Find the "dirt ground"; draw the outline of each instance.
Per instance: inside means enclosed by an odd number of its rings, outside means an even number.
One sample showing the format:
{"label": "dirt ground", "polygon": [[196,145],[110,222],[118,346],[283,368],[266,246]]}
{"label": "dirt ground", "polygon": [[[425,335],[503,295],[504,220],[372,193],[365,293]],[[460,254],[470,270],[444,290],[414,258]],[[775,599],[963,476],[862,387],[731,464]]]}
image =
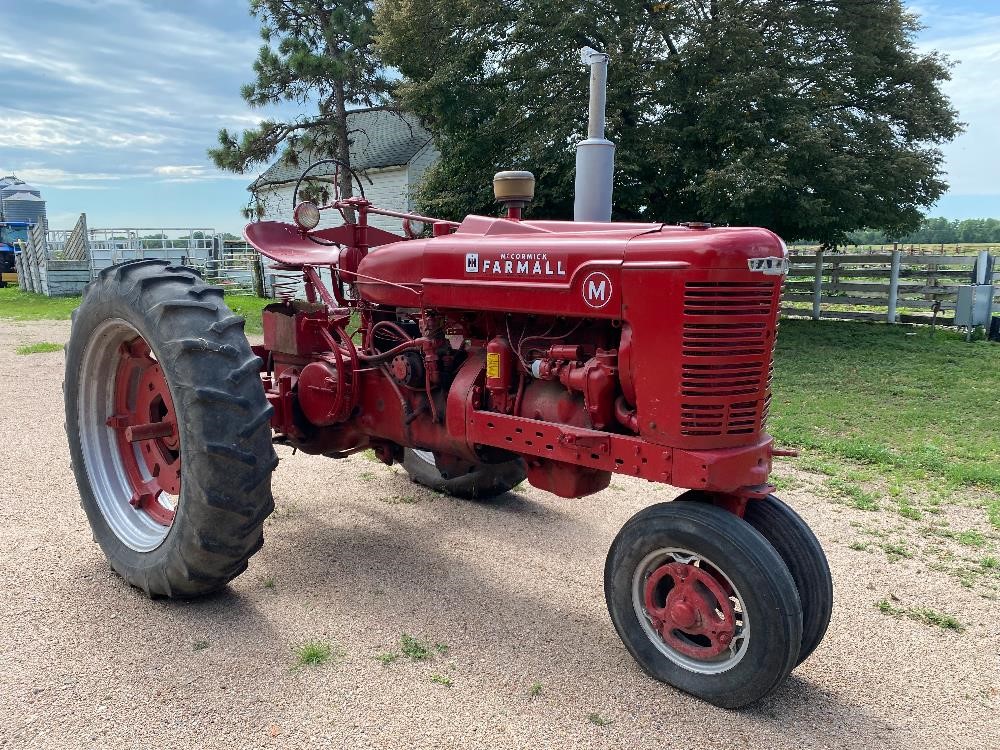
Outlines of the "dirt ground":
{"label": "dirt ground", "polygon": [[[578,500],[562,500],[526,486],[493,505],[473,504],[436,495],[411,484],[402,473],[359,456],[340,462],[278,450],[281,461],[273,479],[277,510],[267,523],[265,547],[224,593],[196,602],[151,601],[115,576],[91,537],[69,466],[62,412],[63,353],[16,355],[17,344],[66,341],[69,323],[14,323],[0,320],[0,678],[0,747],[7,748],[259,748],[843,748],[980,748],[1000,745],[1000,645],[995,604],[916,560],[887,561],[846,546],[864,512],[830,504],[799,482],[784,495],[811,524],[828,552],[835,582],[836,608],[827,639],[777,693],[756,707],[735,713],[718,709],[647,678],[628,655],[608,619],[602,592],[603,561],[612,538],[633,512],[674,495],[672,489],[618,477],[604,493]],[[884,598],[948,612],[967,626],[959,632],[884,614],[874,606]],[[295,648],[310,640],[332,643],[335,657],[322,666],[296,667]],[[404,632],[432,646],[430,660],[399,658],[384,665],[376,656],[398,652]]]}

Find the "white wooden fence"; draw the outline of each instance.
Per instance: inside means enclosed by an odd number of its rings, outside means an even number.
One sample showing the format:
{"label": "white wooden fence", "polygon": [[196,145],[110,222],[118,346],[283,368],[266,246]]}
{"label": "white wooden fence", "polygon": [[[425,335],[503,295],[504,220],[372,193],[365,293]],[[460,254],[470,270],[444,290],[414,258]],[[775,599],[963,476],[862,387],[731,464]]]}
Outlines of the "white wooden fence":
{"label": "white wooden fence", "polygon": [[[936,313],[938,322],[945,325],[953,323],[958,287],[972,282],[972,269],[979,255],[952,255],[895,251],[870,255],[814,252],[790,255],[790,270],[784,287],[782,312],[786,315],[826,318],[873,320],[892,322],[930,322]],[[1000,261],[993,276],[996,309],[1000,312]]]}

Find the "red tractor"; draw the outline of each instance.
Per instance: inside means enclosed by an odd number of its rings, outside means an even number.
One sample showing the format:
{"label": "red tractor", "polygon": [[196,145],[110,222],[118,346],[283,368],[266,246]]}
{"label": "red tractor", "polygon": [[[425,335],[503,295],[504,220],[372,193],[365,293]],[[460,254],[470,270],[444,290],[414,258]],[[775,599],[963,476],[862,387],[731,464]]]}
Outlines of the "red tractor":
{"label": "red tractor", "polygon": [[[75,475],[96,540],[122,578],[153,596],[191,597],[217,590],[242,572],[263,543],[262,524],[273,508],[270,477],[277,461],[272,442],[339,459],[370,448],[384,464],[401,464],[415,481],[458,498],[489,500],[524,481],[567,499],[605,490],[615,473],[688,489],[674,501],[649,506],[626,523],[608,552],[603,586],[611,619],[627,649],[651,676],[723,707],[741,707],[770,693],[817,647],[829,623],[832,595],[829,567],[816,537],[767,482],[774,455],[784,455],[765,432],[780,293],[788,259],[783,241],[766,229],[522,220],[521,211],[534,191],[530,172],[499,173],[494,184],[506,217],[470,216],[460,223],[378,209],[363,197],[334,201],[323,208],[354,220],[319,230],[320,208],[308,202],[297,205],[294,224],[250,223],[245,237],[302,288],[305,300],[288,295],[263,310],[263,346],[251,346],[219,289],[205,284],[195,271],[155,259],[109,267],[88,287],[73,322],[65,380],[66,424]],[[405,237],[369,225],[372,213],[404,220]]]}

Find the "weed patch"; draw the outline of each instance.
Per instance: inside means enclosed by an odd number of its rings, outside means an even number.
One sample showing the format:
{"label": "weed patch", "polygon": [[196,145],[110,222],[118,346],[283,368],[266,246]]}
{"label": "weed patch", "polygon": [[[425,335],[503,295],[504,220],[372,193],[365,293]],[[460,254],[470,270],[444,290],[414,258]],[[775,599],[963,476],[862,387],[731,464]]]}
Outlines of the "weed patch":
{"label": "weed patch", "polygon": [[429,647],[417,639],[405,633],[401,637],[401,650],[403,655],[412,660],[421,661],[429,659],[431,655],[431,651]]}
{"label": "weed patch", "polygon": [[453,686],[453,680],[446,675],[438,674],[432,674],[430,677],[430,681],[432,682],[449,688]]}
{"label": "weed patch", "polygon": [[38,342],[30,344],[19,346],[15,349],[17,355],[27,355],[43,353],[48,353],[62,351],[63,345],[50,342]]}
{"label": "weed patch", "polygon": [[961,632],[965,629],[964,625],[953,616],[938,612],[930,608],[916,607],[898,607],[894,605],[887,599],[883,599],[876,604],[877,609],[884,614],[897,618],[905,618],[944,629]]}
{"label": "weed patch", "polygon": [[296,666],[300,667],[313,666],[320,666],[330,661],[334,654],[332,645],[326,642],[320,641],[309,641],[296,648],[295,652],[296,660]]}

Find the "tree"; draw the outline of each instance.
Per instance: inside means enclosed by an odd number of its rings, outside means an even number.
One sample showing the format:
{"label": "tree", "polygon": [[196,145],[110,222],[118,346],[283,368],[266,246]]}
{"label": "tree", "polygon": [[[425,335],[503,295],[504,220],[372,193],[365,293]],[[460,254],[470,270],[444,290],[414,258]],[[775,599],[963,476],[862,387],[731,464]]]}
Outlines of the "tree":
{"label": "tree", "polygon": [[[389,87],[373,45],[373,3],[362,0],[250,0],[250,12],[261,21],[261,36],[264,41],[253,67],[257,80],[242,87],[242,98],[254,108],[288,101],[315,110],[315,114],[298,116],[288,121],[264,120],[256,127],[237,134],[223,128],[218,135],[219,145],[207,152],[219,168],[242,174],[267,164],[283,146],[283,158],[292,164],[298,164],[300,154],[320,156],[334,155],[346,165],[350,166],[350,130],[347,117],[349,107],[383,104]],[[338,188],[342,198],[353,195],[350,173],[341,169]],[[321,185],[311,194],[325,200],[328,196],[327,185]],[[255,208],[248,207],[247,215],[264,211],[258,199]]]}
{"label": "tree", "polygon": [[962,125],[939,85],[949,77],[949,62],[939,54],[917,52],[913,41],[920,24],[897,0],[672,0],[660,2],[569,0],[511,0],[505,3],[479,3],[472,0],[399,0],[380,4],[375,17],[383,59],[404,74],[397,91],[404,107],[427,120],[443,157],[425,180],[421,208],[452,216],[493,210],[488,181],[495,168],[532,168],[538,180],[534,215],[571,216],[574,167],[573,144],[585,131],[587,72],[579,63],[578,49],[585,44],[609,53],[608,137],[616,142],[615,219],[768,225],[789,240],[806,237],[833,244],[857,227],[874,227],[895,235],[917,228],[922,210],[944,193],[939,145],[955,137]]}

